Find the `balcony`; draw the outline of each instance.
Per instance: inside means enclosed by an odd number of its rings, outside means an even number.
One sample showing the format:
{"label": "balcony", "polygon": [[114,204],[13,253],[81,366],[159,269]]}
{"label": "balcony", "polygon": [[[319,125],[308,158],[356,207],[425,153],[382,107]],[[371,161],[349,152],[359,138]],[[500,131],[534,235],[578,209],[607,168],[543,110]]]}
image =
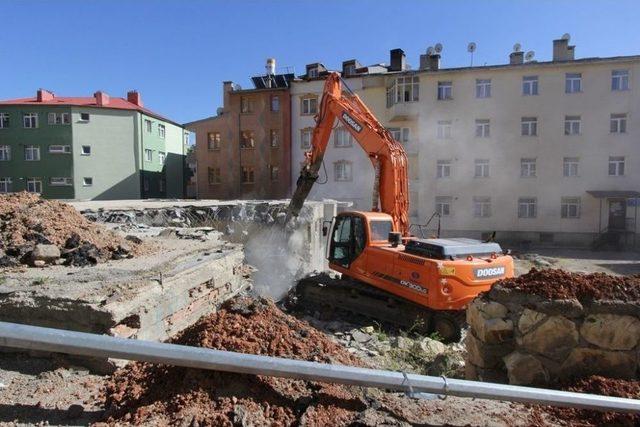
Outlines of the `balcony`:
{"label": "balcony", "polygon": [[419,104],[416,102],[405,102],[401,103],[396,103],[387,108],[387,117],[389,122],[398,121],[403,121],[414,120],[418,118],[418,114]]}

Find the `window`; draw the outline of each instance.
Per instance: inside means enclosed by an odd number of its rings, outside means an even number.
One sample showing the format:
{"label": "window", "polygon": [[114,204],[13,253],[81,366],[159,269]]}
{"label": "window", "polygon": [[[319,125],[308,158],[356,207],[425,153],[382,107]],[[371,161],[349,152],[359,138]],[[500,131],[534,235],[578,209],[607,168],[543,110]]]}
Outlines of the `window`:
{"label": "window", "polygon": [[159,163],[164,166],[166,158],[166,153],[164,152],[159,151],[158,153]]}
{"label": "window", "polygon": [[579,158],[575,157],[563,157],[563,177],[573,177],[578,176],[579,166]]}
{"label": "window", "polygon": [[407,144],[409,141],[410,133],[410,129],[405,127],[403,128],[390,128],[388,129],[391,134],[396,141]]}
{"label": "window", "polygon": [[476,98],[490,98],[491,96],[491,79],[476,79]]}
{"label": "window", "polygon": [[8,193],[12,191],[12,179],[9,177],[3,177],[1,178],[0,179],[0,193]]}
{"label": "window", "polygon": [[80,121],[86,122],[90,121],[90,114],[88,113],[80,113]]}
{"label": "window", "polygon": [[270,177],[271,181],[277,181],[279,177],[279,168],[278,166],[270,165]]}
{"label": "window", "polygon": [[253,101],[251,98],[247,97],[241,97],[241,113],[251,113],[253,110]]}
{"label": "window", "polygon": [[8,113],[0,113],[0,129],[7,128],[9,128],[10,121]]}
{"label": "window", "polygon": [[351,162],[346,161],[342,160],[343,161],[338,161],[334,163],[334,181],[352,181],[352,166]]}
{"label": "window", "polygon": [[477,178],[485,178],[489,177],[489,163],[490,165],[489,159],[476,159],[475,162],[474,177]]}
{"label": "window", "polygon": [[437,178],[446,178],[450,177],[451,173],[451,160],[437,160]]}
{"label": "window", "polygon": [[42,181],[38,178],[28,178],[27,180],[27,184],[26,188],[27,192],[34,193],[42,193]]}
{"label": "window", "polygon": [[450,216],[452,211],[451,207],[452,201],[452,197],[440,196],[435,197],[435,211],[441,216]]}
{"label": "window", "polygon": [[0,161],[7,161],[11,160],[11,146],[7,145],[0,145]]}
{"label": "window", "polygon": [[92,155],[91,154],[91,146],[87,145],[82,145],[81,148],[81,155],[86,156]]}
{"label": "window", "polygon": [[353,139],[352,136],[346,128],[342,127],[338,127],[334,133],[334,147],[351,147]]}
{"label": "window", "polygon": [[611,114],[610,119],[610,133],[626,133],[627,121],[627,114]]}
{"label": "window", "polygon": [[208,150],[219,150],[221,145],[221,134],[218,132],[211,132],[207,133],[207,144]]}
{"label": "window", "polygon": [[221,183],[221,179],[220,168],[213,168],[209,167],[207,168],[208,176],[208,182],[210,185],[219,184]]}
{"label": "window", "polygon": [[537,136],[537,117],[522,117],[521,122],[521,136]]}
{"label": "window", "polygon": [[407,164],[409,179],[412,180],[419,180],[420,176],[419,159],[418,154],[407,154]]}
{"label": "window", "polygon": [[447,120],[448,121],[438,121],[437,124],[437,138],[440,139],[449,139],[451,138],[451,134],[452,128],[451,121]]}
{"label": "window", "polygon": [[279,131],[276,129],[271,129],[270,132],[270,146],[276,148],[274,147],[278,147],[279,143]]}
{"label": "window", "polygon": [[477,137],[486,138],[490,137],[490,120],[488,119],[479,119],[475,120],[475,136]]}
{"label": "window", "polygon": [[577,135],[581,133],[581,116],[565,116],[565,135]]}
{"label": "window", "polygon": [[344,75],[346,76],[350,76],[356,74],[356,66],[353,64],[351,64],[344,67]]}
{"label": "window", "polygon": [[151,162],[153,157],[153,151],[150,149],[146,149],[144,150],[145,154],[145,159],[147,162]]}
{"label": "window", "polygon": [[301,148],[304,149],[310,149],[311,147],[312,135],[313,130],[309,128],[301,130]]}
{"label": "window", "polygon": [[528,96],[534,95],[538,95],[538,76],[523,76],[523,95]]}
{"label": "window", "polygon": [[624,91],[629,89],[629,70],[613,70],[612,72],[611,91]]}
{"label": "window", "polygon": [[491,197],[473,197],[473,209],[474,217],[481,218],[486,218],[491,216]]}
{"label": "window", "polygon": [[146,131],[149,133],[153,132],[152,131],[152,124],[151,120],[145,119],[145,123]]}
{"label": "window", "polygon": [[581,202],[580,197],[561,197],[561,218],[580,218],[580,208]]}
{"label": "window", "polygon": [[72,178],[68,177],[51,177],[48,183],[52,186],[72,186],[73,182]]}
{"label": "window", "polygon": [[49,153],[54,154],[60,154],[71,153],[71,146],[69,145],[49,145],[48,150]]}
{"label": "window", "polygon": [[609,156],[609,165],[608,170],[609,176],[623,176],[625,171],[624,172],[625,166],[625,156]]}
{"label": "window", "polygon": [[240,144],[241,148],[250,149],[255,148],[255,143],[254,132],[252,131],[242,131],[241,134],[241,139]]}
{"label": "window", "polygon": [[453,99],[452,94],[452,82],[450,81],[444,81],[442,82],[438,82],[437,97],[438,100],[448,100]]}
{"label": "window", "polygon": [[522,158],[521,161],[521,177],[525,178],[534,177],[536,176],[536,159],[534,158]]}
{"label": "window", "polygon": [[412,102],[417,102],[419,99],[419,77],[415,76],[407,76],[405,77],[397,77],[387,89],[387,108],[388,108],[397,103]]}
{"label": "window", "polygon": [[581,73],[566,73],[565,78],[565,93],[574,93],[581,92]]}
{"label": "window", "polygon": [[159,124],[158,127],[158,134],[160,138],[164,139],[165,137],[165,133],[166,133],[165,129],[165,125],[161,124]]}
{"label": "window", "polygon": [[314,97],[305,97],[301,99],[301,110],[303,115],[312,115],[317,113],[317,102],[318,100],[316,96],[312,96]]}
{"label": "window", "polygon": [[54,125],[69,124],[70,122],[70,117],[69,113],[56,113],[50,112],[52,113],[48,113],[48,124],[50,125]]}
{"label": "window", "polygon": [[[91,177],[83,177],[83,186],[85,187],[89,187],[93,185],[93,178]],[[148,191],[148,179],[146,179],[146,187],[147,187],[145,191]]]}
{"label": "window", "polygon": [[40,147],[32,145],[26,145],[25,148],[25,160],[28,161],[39,161],[40,159]]}
{"label": "window", "polygon": [[317,67],[313,67],[315,68],[309,68],[308,71],[308,78],[316,78],[319,76],[319,72]]}
{"label": "window", "polygon": [[537,215],[537,198],[518,198],[518,218],[535,218]]}
{"label": "window", "polygon": [[272,95],[271,98],[271,111],[274,112],[279,112],[280,110],[280,100],[278,95]]}
{"label": "window", "polygon": [[254,168],[249,166],[245,166],[247,167],[242,167],[242,183],[253,183],[254,181]]}
{"label": "window", "polygon": [[26,128],[37,128],[38,126],[38,114],[36,113],[24,113],[23,116],[23,127]]}

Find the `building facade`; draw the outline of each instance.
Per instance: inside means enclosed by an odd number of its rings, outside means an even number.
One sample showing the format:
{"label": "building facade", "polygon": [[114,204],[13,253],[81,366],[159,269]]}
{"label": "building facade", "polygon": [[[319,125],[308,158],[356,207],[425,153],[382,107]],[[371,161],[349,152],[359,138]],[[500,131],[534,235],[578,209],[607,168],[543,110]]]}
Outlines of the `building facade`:
{"label": "building facade", "polygon": [[[505,240],[574,245],[590,243],[604,232],[615,231],[633,240],[637,235],[637,207],[640,194],[640,130],[636,124],[640,103],[640,56],[574,59],[574,49],[566,39],[554,40],[554,59],[546,62],[524,62],[523,52],[513,52],[507,65],[440,69],[440,55],[432,52],[421,57],[419,70],[409,70],[402,54],[391,52],[391,66],[373,71],[361,68],[349,74],[342,70],[346,82],[363,100],[380,120],[406,148],[409,162],[411,222],[422,224],[436,212],[441,215],[443,234],[479,237],[496,231],[499,238]],[[369,210],[373,171],[362,150],[354,142],[343,144],[342,127],[335,128],[325,161],[327,173],[319,179],[327,184],[314,186],[311,198],[332,198],[352,202],[355,209]],[[304,77],[292,83],[292,126],[294,178],[308,144],[306,131],[315,125],[311,116],[305,113],[306,99],[320,96],[322,87],[321,77]]]}
{"label": "building facade", "polygon": [[0,192],[28,191],[40,194],[46,198],[89,200],[156,198],[165,197],[184,197],[184,165],[186,132],[183,127],[144,108],[139,92],[129,92],[127,98],[113,98],[103,92],[96,92],[93,97],[57,97],[51,92],[39,90],[35,98],[0,101]]}
{"label": "building facade", "polygon": [[223,82],[223,107],[219,108],[216,116],[188,123],[184,126],[196,134],[196,192],[198,198],[225,199],[272,199],[285,198],[289,195],[291,186],[291,118],[289,84],[294,75],[277,74],[253,77],[254,89],[243,89],[231,82]]}

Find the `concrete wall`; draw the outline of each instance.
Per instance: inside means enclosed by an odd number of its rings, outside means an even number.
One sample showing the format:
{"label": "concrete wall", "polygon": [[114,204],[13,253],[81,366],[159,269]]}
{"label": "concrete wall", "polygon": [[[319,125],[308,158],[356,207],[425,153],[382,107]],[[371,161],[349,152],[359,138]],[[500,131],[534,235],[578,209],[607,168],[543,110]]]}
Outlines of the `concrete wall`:
{"label": "concrete wall", "polygon": [[[80,200],[99,199],[134,199],[140,197],[140,178],[137,164],[139,160],[139,153],[136,147],[134,136],[137,129],[136,113],[129,111],[73,107],[72,113],[73,135],[74,185],[76,192],[75,198]],[[91,147],[91,155],[82,155],[82,145],[87,145]],[[90,113],[90,119],[87,123],[80,120],[80,113]],[[82,181],[86,177],[90,177],[94,180],[92,186],[85,186]]]}

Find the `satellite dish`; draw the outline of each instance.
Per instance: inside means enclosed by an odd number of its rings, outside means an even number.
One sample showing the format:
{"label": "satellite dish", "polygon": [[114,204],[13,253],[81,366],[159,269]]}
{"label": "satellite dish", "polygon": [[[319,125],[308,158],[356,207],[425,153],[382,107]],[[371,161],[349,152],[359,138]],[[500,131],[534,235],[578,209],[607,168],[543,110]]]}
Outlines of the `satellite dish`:
{"label": "satellite dish", "polygon": [[561,38],[562,40],[566,40],[569,41],[570,39],[570,34],[568,33],[564,33]]}
{"label": "satellite dish", "polygon": [[535,52],[533,51],[528,51],[525,55],[525,59],[526,61],[530,61],[534,58],[535,54]]}
{"label": "satellite dish", "polygon": [[470,42],[467,48],[468,52],[472,53],[475,52],[477,46],[475,42]]}
{"label": "satellite dish", "polygon": [[441,43],[437,43],[435,46],[435,52],[438,54],[442,52],[443,47]]}
{"label": "satellite dish", "polygon": [[427,55],[432,55],[434,52],[434,48],[431,46],[429,46],[426,51]]}
{"label": "satellite dish", "polygon": [[519,43],[515,43],[513,46],[513,51],[516,52],[520,52],[521,50],[521,44]]}

